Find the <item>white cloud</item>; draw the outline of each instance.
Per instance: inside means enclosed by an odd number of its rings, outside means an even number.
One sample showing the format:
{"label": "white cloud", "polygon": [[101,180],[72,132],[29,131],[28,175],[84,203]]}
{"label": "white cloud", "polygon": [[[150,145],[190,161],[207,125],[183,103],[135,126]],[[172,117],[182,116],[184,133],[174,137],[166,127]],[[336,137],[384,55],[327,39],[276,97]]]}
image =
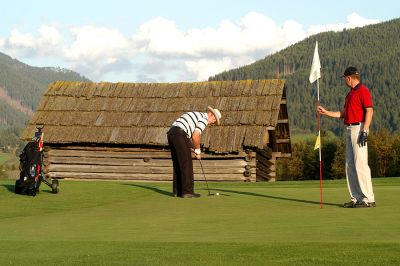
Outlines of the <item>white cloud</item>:
{"label": "white cloud", "polygon": [[88,25],[90,26],[76,27],[71,29],[70,31],[73,37],[73,42],[64,51],[66,58],[72,61],[85,60],[108,60],[112,63],[114,60],[122,55],[131,55],[132,51],[130,48],[129,40],[122,33],[115,29],[110,29],[102,27],[97,27]]}
{"label": "white cloud", "polygon": [[59,46],[62,42],[62,36],[56,28],[51,26],[43,25],[38,30],[38,35],[34,36],[33,34],[20,32],[18,29],[13,29],[11,32],[9,37],[4,39],[0,43],[0,47],[3,47],[10,52],[12,56],[19,57],[23,57],[27,58],[40,56],[44,56],[59,55],[60,48]]}
{"label": "white cloud", "polygon": [[63,38],[60,32],[54,27],[43,25],[45,26],[40,27],[39,32],[39,37],[37,41],[37,46],[41,48],[52,47],[56,47],[62,43]]}
{"label": "white cloud", "polygon": [[186,71],[192,79],[203,80],[222,71],[248,64],[266,55],[279,50],[304,38],[305,34],[300,23],[292,21],[286,22],[283,27],[278,26],[273,20],[266,16],[255,12],[250,12],[236,24],[228,20],[222,20],[217,28],[190,29],[186,31],[180,30],[173,21],[160,17],[154,19],[143,24],[132,38],[136,48],[143,54],[151,58],[157,58],[166,60],[173,59],[179,59],[186,67]]}
{"label": "white cloud", "polygon": [[283,26],[284,38],[285,41],[282,47],[286,47],[291,45],[305,38],[306,38],[306,34],[301,24],[295,21],[286,21]]}
{"label": "white cloud", "polygon": [[141,25],[137,33],[132,38],[136,48],[142,53],[165,54],[179,54],[184,53],[181,48],[185,47],[184,41],[183,31],[178,30],[174,22],[161,17],[158,17]]}
{"label": "white cloud", "polygon": [[30,34],[26,34],[22,33],[17,29],[13,29],[15,30],[12,30],[11,34],[8,40],[8,44],[13,47],[17,48],[21,47],[22,48],[33,48],[35,45],[35,41],[34,37]]}
{"label": "white cloud", "polygon": [[347,16],[347,20],[346,23],[341,23],[322,25],[316,25],[312,26],[308,29],[307,34],[309,36],[322,32],[331,31],[341,31],[345,29],[352,29],[358,27],[362,27],[367,25],[379,23],[380,21],[376,19],[367,19],[362,17],[356,13],[355,14],[354,12]]}
{"label": "white cloud", "polygon": [[101,80],[104,75],[110,72],[130,70],[131,64],[129,59],[133,56],[135,52],[128,37],[125,37],[119,30],[102,27],[89,26],[77,27],[70,29],[73,40],[73,42],[63,50],[65,59],[70,62],[73,69],[82,73],[88,76],[92,79]]}
{"label": "white cloud", "polygon": [[251,63],[254,59],[250,57],[245,56],[241,56],[233,58],[233,57],[226,56],[219,59],[211,59],[189,60],[185,61],[185,65],[187,70],[190,74],[194,75],[196,80],[207,80],[209,77],[227,70],[241,66]]}
{"label": "white cloud", "polygon": [[139,29],[137,34],[132,37],[140,51],[156,56],[185,56],[202,57],[206,55],[241,55],[254,52],[259,50],[268,51],[275,51],[281,48],[285,41],[285,33],[284,29],[275,24],[273,20],[259,13],[251,12],[241,19],[240,23],[236,24],[227,20],[222,20],[217,28],[207,27],[203,29],[190,29],[186,31],[182,31],[176,26],[174,22],[161,17],[156,18],[142,25]]}
{"label": "white cloud", "polygon": [[10,55],[20,59],[45,57],[60,58],[69,67],[95,80],[103,80],[112,77],[114,72],[116,77],[129,77],[131,81],[152,80],[181,81],[204,80],[215,74],[250,63],[304,39],[309,36],[324,31],[338,31],[368,25],[379,21],[364,18],[355,13],[349,15],[345,23],[312,26],[305,30],[300,22],[292,21],[285,21],[281,26],[267,16],[256,12],[250,12],[237,22],[223,20],[215,27],[180,29],[174,21],[161,17],[157,17],[144,23],[129,36],[116,29],[89,25],[71,28],[62,33],[57,27],[45,25],[39,28],[36,35],[22,32],[18,29],[13,29],[8,37],[0,38],[0,48]]}

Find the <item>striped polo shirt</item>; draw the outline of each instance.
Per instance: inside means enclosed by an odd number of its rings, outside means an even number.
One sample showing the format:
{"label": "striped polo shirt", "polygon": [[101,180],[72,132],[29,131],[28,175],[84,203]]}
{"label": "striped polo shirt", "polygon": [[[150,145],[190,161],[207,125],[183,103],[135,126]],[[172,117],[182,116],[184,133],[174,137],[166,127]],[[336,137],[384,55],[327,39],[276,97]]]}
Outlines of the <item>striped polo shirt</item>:
{"label": "striped polo shirt", "polygon": [[191,138],[194,131],[197,130],[201,133],[206,127],[208,123],[207,113],[199,112],[187,112],[178,118],[172,125],[180,128],[184,130],[188,137],[189,138]]}

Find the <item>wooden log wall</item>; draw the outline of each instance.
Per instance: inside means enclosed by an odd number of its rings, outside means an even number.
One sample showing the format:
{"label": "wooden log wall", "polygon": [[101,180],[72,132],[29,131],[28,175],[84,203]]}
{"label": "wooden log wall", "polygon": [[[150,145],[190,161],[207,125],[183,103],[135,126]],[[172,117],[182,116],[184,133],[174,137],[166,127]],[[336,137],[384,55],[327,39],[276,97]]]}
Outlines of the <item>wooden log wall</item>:
{"label": "wooden log wall", "polygon": [[[44,172],[46,176],[58,179],[101,179],[124,180],[135,180],[168,181],[172,180],[172,161],[169,150],[155,149],[100,147],[74,146],[56,147],[46,146],[44,156]],[[228,155],[218,155],[202,154],[202,161],[204,172],[208,181],[256,181],[256,153],[248,151],[240,154]],[[194,158],[193,163],[195,180],[200,181],[204,181],[204,177],[199,161]]]}
{"label": "wooden log wall", "polygon": [[259,181],[268,181],[272,182],[276,180],[276,170],[275,166],[276,158],[279,155],[275,152],[272,152],[271,148],[266,147],[263,149],[257,149],[256,152],[256,158],[257,164],[256,162],[257,167],[256,172],[256,180]]}

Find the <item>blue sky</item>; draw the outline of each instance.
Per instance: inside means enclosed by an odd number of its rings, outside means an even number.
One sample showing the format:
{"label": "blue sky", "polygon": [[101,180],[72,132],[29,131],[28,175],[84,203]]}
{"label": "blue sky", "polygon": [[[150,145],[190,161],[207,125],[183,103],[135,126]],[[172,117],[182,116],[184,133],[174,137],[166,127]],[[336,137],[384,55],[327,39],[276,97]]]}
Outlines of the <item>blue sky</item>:
{"label": "blue sky", "polygon": [[28,64],[38,66],[58,66],[71,69],[80,73],[95,81],[166,82],[204,80],[213,74],[253,62],[316,33],[331,30],[339,31],[345,28],[352,28],[385,21],[400,17],[400,1],[344,0],[331,1],[291,0],[272,1],[268,0],[210,0],[194,1],[175,0],[163,1],[159,0],[131,1],[124,0],[102,1],[83,0],[55,1],[42,0],[38,1],[13,0],[1,7],[0,26],[0,51]]}

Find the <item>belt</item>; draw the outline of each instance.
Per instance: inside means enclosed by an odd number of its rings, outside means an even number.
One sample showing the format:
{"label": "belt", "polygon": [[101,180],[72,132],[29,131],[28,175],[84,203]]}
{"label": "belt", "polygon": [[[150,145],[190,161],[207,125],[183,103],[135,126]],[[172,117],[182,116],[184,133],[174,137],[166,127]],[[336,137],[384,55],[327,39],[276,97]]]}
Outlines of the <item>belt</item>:
{"label": "belt", "polygon": [[346,126],[350,126],[359,125],[361,124],[361,122],[358,122],[354,123],[346,124]]}

